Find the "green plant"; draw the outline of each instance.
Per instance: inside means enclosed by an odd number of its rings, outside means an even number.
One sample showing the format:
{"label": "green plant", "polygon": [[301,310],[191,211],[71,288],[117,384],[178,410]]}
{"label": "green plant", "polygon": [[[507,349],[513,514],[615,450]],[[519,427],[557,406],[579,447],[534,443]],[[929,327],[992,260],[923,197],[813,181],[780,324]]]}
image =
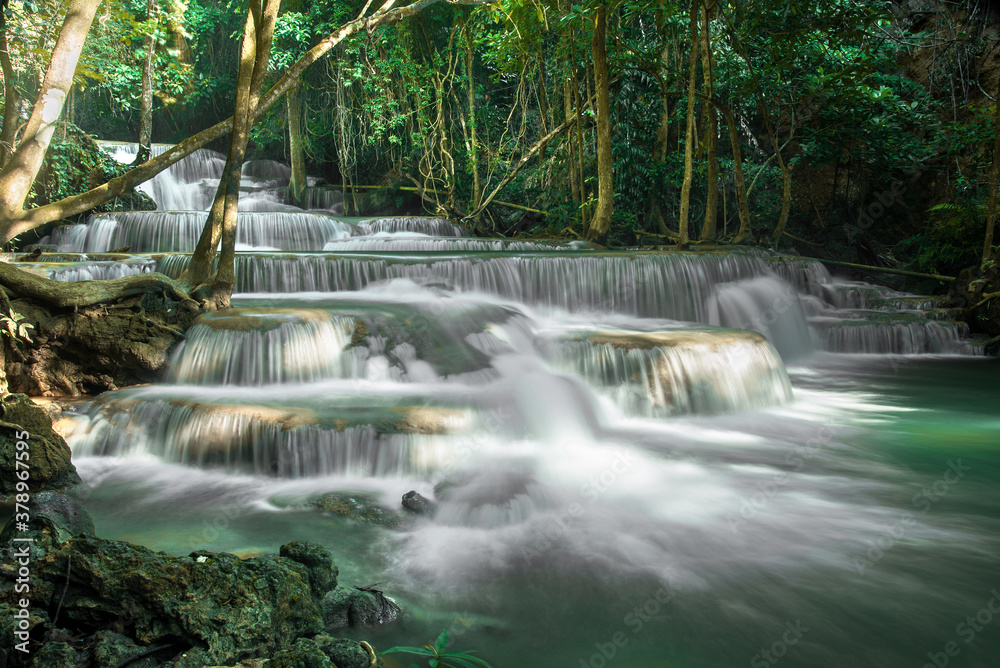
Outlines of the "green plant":
{"label": "green plant", "polygon": [[24,316],[8,308],[9,315],[0,315],[0,331],[3,335],[8,337],[14,342],[32,342],[30,332],[33,328],[32,323],[23,323]]}
{"label": "green plant", "polygon": [[[472,656],[473,651],[455,651],[445,652],[450,642],[447,630],[443,631],[432,644],[426,642],[422,647],[396,646],[384,651],[383,654],[396,653],[408,653],[428,657],[428,665],[432,668],[494,668],[491,664],[480,658]],[[411,668],[415,668],[416,664],[411,664]]]}

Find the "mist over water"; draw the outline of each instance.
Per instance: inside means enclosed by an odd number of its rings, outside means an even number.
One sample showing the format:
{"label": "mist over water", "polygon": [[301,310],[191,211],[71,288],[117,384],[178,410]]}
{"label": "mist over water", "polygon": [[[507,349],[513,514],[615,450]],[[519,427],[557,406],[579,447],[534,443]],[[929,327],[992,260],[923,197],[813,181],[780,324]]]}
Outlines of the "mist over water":
{"label": "mist over water", "polygon": [[[418,645],[448,627],[457,644],[501,666],[924,666],[956,643],[947,665],[989,667],[1000,657],[1000,618],[975,621],[1000,587],[1000,476],[997,362],[978,357],[963,328],[925,313],[934,300],[833,278],[819,262],[782,262],[766,254],[594,252],[562,246],[465,238],[450,222],[426,218],[346,219],[325,206],[293,212],[280,196],[281,169],[267,164],[246,169],[252,211],[241,216],[242,251],[232,310],[202,316],[174,354],[168,382],[107,393],[81,410],[71,442],[99,534],[181,554],[200,549],[259,553],[296,539],[319,541],[335,553],[343,585],[379,584],[408,611],[395,625],[356,632],[379,646]],[[204,151],[151,186],[163,211],[100,216],[52,235],[62,251],[92,253],[130,244],[135,253],[190,250],[210,202],[189,193],[206,189],[218,157]],[[393,510],[410,489],[438,502],[435,517],[411,517],[394,530],[361,524],[309,508],[308,498],[330,491],[365,493]],[[76,280],[152,270],[179,275],[187,255],[45,266],[54,278]]]}

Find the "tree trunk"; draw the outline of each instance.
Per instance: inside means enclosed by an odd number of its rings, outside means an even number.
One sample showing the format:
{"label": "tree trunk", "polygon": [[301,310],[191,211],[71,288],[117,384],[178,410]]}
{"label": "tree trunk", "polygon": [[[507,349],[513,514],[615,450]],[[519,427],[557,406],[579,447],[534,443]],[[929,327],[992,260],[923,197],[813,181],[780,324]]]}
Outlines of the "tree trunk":
{"label": "tree trunk", "polygon": [[40,91],[22,140],[0,172],[0,218],[13,218],[21,212],[25,200],[45,156],[68,92],[72,84],[75,70],[80,54],[100,0],[71,0]]}
{"label": "tree trunk", "polygon": [[995,225],[997,214],[997,190],[1000,185],[1000,97],[998,97],[995,105],[994,132],[994,147],[990,172],[988,204],[987,209],[986,230],[982,258],[983,266],[993,258],[993,244]]}
{"label": "tree trunk", "polygon": [[[718,126],[717,110],[712,104],[706,104],[708,119],[706,126],[707,139],[706,143],[708,167],[707,174],[707,192],[705,217],[700,236],[702,240],[714,240],[716,236],[719,184],[719,166],[717,154]],[[712,0],[707,0],[702,10],[703,26],[702,33],[702,63],[705,94],[710,98],[714,96],[714,87],[710,27],[711,18],[709,4]]]}
{"label": "tree trunk", "polygon": [[689,238],[690,194],[693,179],[694,123],[696,83],[698,52],[698,27],[697,2],[692,1],[689,18],[690,26],[690,69],[688,83],[688,100],[686,124],[684,164],[684,174],[682,186],[680,207],[678,248],[684,248],[688,244]]}
{"label": "tree trunk", "polygon": [[[130,189],[152,178],[178,161],[231,131],[233,119],[229,118],[186,139],[162,154],[136,167],[127,173],[89,191],[31,210],[0,211],[0,244],[8,242],[17,235],[50,222],[82,213],[113,199]],[[299,79],[305,70],[347,37],[361,30],[374,28],[381,25],[389,25],[416,14],[441,0],[419,0],[407,6],[393,9],[396,0],[386,0],[382,7],[370,16],[357,18],[345,24],[322,40],[287,70],[278,82],[261,98],[256,110],[255,119],[273,106]]]}
{"label": "tree trunk", "polygon": [[289,147],[291,166],[291,175],[288,187],[288,198],[291,203],[301,207],[304,203],[307,184],[306,177],[302,129],[301,125],[302,117],[301,101],[298,85],[287,93],[285,99],[289,133]]}
{"label": "tree trunk", "polygon": [[[577,166],[574,162],[575,158],[574,141],[573,130],[568,129],[565,141],[566,149],[567,169],[569,176],[572,196],[573,200],[579,202],[582,206],[582,200],[580,197],[580,188],[578,178]],[[571,81],[569,77],[565,77],[563,84],[563,97],[564,119],[566,122],[572,117],[573,111]]]}
{"label": "tree trunk", "polygon": [[587,236],[591,240],[602,242],[606,239],[609,231],[614,208],[613,163],[611,140],[609,79],[606,48],[606,9],[603,4],[598,6],[595,20],[592,45],[594,68],[597,122],[598,200]]}
{"label": "tree trunk", "polygon": [[228,306],[235,283],[235,251],[237,232],[239,192],[242,166],[268,65],[275,21],[281,0],[251,0],[242,44],[235,102],[233,128],[227,160],[209,219],[205,225],[196,255],[201,251],[206,257],[198,266],[211,266],[215,253],[215,244],[203,246],[202,241],[214,238],[217,230],[221,228],[221,249],[218,266],[207,295],[208,306],[219,308]]}
{"label": "tree trunk", "polygon": [[[139,135],[138,148],[135,164],[139,164],[146,161],[151,153],[153,92],[152,87],[152,60],[156,42],[154,28],[146,38],[144,43],[145,55],[143,64],[141,90]],[[147,11],[146,18],[148,22],[153,19],[156,5],[154,0],[147,0]]]}
{"label": "tree trunk", "polygon": [[6,30],[6,12],[10,0],[0,0],[0,67],[4,81],[4,104],[3,127],[0,133],[0,169],[4,166],[13,152],[19,119],[20,107],[20,100],[15,83],[15,77],[9,51]]}

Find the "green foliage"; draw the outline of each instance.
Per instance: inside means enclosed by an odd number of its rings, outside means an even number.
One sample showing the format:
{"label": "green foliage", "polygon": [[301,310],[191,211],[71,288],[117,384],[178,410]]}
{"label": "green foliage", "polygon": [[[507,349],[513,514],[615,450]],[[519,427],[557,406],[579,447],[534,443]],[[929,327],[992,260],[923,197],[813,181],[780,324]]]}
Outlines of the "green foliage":
{"label": "green foliage", "polygon": [[0,332],[14,343],[32,343],[30,332],[35,328],[32,323],[22,322],[25,317],[21,314],[16,312],[9,307],[6,315],[0,314]]}
{"label": "green foliage", "polygon": [[[406,653],[427,657],[427,665],[431,668],[493,668],[491,664],[480,658],[473,656],[473,651],[461,651],[453,650],[449,652],[445,651],[450,643],[448,631],[444,630],[433,643],[425,643],[422,647],[398,646],[386,650],[382,654],[397,653]],[[411,664],[411,668],[417,665]]]}
{"label": "green foliage", "polygon": [[74,126],[64,124],[54,134],[43,165],[35,182],[33,190],[33,196],[29,195],[29,204],[38,205],[51,202],[84,192],[124,172],[127,167],[115,160],[96,145],[90,137]]}

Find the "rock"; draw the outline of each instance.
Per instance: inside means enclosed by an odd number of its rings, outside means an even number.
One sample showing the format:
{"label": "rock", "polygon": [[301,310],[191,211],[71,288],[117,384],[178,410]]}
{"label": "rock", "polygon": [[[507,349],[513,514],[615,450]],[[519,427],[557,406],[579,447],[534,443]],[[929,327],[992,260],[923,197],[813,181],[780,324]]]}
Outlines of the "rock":
{"label": "rock", "polygon": [[[68,523],[89,526],[89,518],[73,517],[51,521],[56,509],[68,507],[63,500],[49,498],[45,517],[36,523],[39,535],[32,556],[32,607],[38,610],[53,610],[61,597],[60,625],[76,637],[87,637],[104,628],[126,634],[143,648],[169,643],[176,644],[178,651],[190,647],[176,663],[176,668],[200,668],[206,665],[231,663],[256,656],[271,656],[299,638],[321,632],[324,623],[317,600],[312,596],[310,570],[304,563],[280,556],[241,560],[227,553],[196,552],[186,557],[177,557],[120,541],[100,539],[84,532],[64,541],[65,531],[51,525]],[[291,545],[284,552],[321,564],[325,557],[306,546]],[[18,596],[10,585],[0,589],[0,608],[16,607]],[[14,639],[8,633],[0,638],[0,647],[10,652]],[[10,564],[0,564],[6,579],[11,582]],[[104,642],[109,653],[116,644],[112,636]],[[14,549],[15,543],[0,543],[0,550]],[[56,646],[51,652],[60,652],[53,660],[60,659],[66,653]],[[0,537],[9,538],[13,532],[9,525]],[[47,618],[39,617],[34,626],[47,625]]]}
{"label": "rock", "polygon": [[77,659],[77,654],[71,645],[65,642],[50,642],[43,645],[37,652],[32,655],[30,666],[41,668],[77,668],[78,664]]}
{"label": "rock", "polygon": [[[63,543],[76,536],[96,537],[93,520],[75,499],[57,492],[42,492],[31,496],[29,503],[29,534],[39,540],[46,531],[57,543]],[[14,523],[9,521],[0,534],[0,544],[8,542],[18,534],[26,536],[24,532],[16,532]]]}
{"label": "rock", "polygon": [[304,565],[308,570],[313,592],[316,597],[321,597],[327,592],[336,587],[339,571],[330,552],[320,545],[305,541],[295,541],[280,547],[280,556],[286,557]]}
{"label": "rock", "polygon": [[331,660],[329,656],[320,648],[314,640],[305,638],[300,638],[293,647],[279,652],[272,657],[270,661],[266,664],[268,668],[339,668]]}
{"label": "rock", "polygon": [[[95,632],[91,638],[93,643],[92,652],[94,663],[98,666],[116,666],[124,660],[139,655],[149,649],[137,645],[132,639],[124,635],[108,630],[103,629]],[[153,668],[159,663],[152,655],[126,664],[131,668]]]}
{"label": "rock", "polygon": [[411,490],[402,496],[402,506],[409,511],[421,515],[433,515],[436,509],[436,504],[426,498],[415,491]]}
{"label": "rock", "polygon": [[322,603],[324,622],[327,631],[348,626],[358,628],[385,624],[396,620],[402,612],[400,606],[392,599],[384,595],[381,591],[367,588],[339,588],[328,592],[324,597]]}
{"label": "rock", "polygon": [[378,505],[374,499],[362,494],[348,494],[332,492],[310,500],[310,504],[322,510],[340,515],[358,521],[390,528],[397,526],[400,520],[399,516]]}
{"label": "rock", "polygon": [[[20,460],[27,464],[29,473],[27,481],[29,492],[36,493],[46,490],[63,490],[81,482],[71,459],[70,449],[64,440],[53,429],[51,419],[45,410],[35,405],[25,394],[14,394],[0,400],[0,495],[9,496],[17,492],[17,483],[21,481],[18,475],[17,461],[19,452],[27,452],[29,458]],[[27,449],[18,451],[18,442],[27,443]]]}
{"label": "rock", "polygon": [[984,344],[983,349],[985,355],[1000,357],[1000,335],[989,340]]}

